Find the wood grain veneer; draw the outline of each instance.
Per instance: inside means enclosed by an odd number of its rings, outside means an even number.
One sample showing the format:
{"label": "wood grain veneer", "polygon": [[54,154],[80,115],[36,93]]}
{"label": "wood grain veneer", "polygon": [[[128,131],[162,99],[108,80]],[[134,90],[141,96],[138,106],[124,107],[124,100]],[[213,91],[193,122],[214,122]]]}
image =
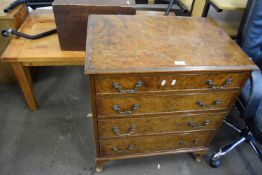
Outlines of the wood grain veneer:
{"label": "wood grain veneer", "polygon": [[[142,86],[138,89],[137,93],[144,93],[148,91],[165,91],[188,90],[194,90],[199,89],[203,90],[207,89],[212,90],[212,87],[222,87],[222,89],[230,88],[231,89],[239,89],[246,76],[246,73],[219,73],[213,74],[207,73],[205,74],[183,74],[155,75],[148,75],[124,76],[122,75],[114,77],[112,76],[98,76],[96,80],[96,91],[98,95],[102,94],[111,94],[122,93],[117,89],[112,87],[114,83],[118,83],[122,90],[131,90],[135,88],[136,83],[140,81],[143,82]],[[207,80],[211,80],[214,84],[214,86],[209,86]],[[231,80],[231,84],[226,84],[226,80]],[[166,84],[162,85],[161,84],[164,79],[165,83]],[[172,86],[172,82],[174,83]]]}
{"label": "wood grain veneer", "polygon": [[122,15],[115,16],[111,15],[92,15],[89,19],[88,30],[89,34],[87,40],[87,52],[92,54],[87,55],[86,68],[86,73],[91,74],[108,74],[120,72],[122,73],[149,72],[165,72],[203,70],[221,70],[225,71],[230,70],[248,70],[256,68],[253,63],[240,48],[226,33],[210,20],[206,18],[200,18],[153,16],[135,16],[130,15],[126,16]]}
{"label": "wood grain veneer", "polygon": [[[204,110],[205,111],[226,109],[230,106],[232,102],[236,97],[238,93],[225,92],[221,93],[210,93],[207,95],[206,93],[200,94],[194,94],[166,95],[156,96],[158,95],[150,96],[133,97],[125,98],[126,97],[120,98],[107,98],[97,99],[96,101],[98,117],[117,116],[127,116],[139,114],[164,113],[180,112],[195,111],[200,111]],[[118,105],[121,111],[131,110],[135,104],[139,104],[139,108],[135,110],[130,114],[120,114],[113,109],[113,105]],[[197,103],[200,101],[207,105],[209,107],[202,107]],[[215,104],[216,100],[220,100],[220,104]]]}
{"label": "wood grain veneer", "polygon": [[[178,134],[174,134],[158,136],[134,137],[130,138],[108,139],[104,139],[100,141],[101,147],[101,155],[106,157],[133,154],[150,153],[154,152],[171,150],[178,149],[185,149],[194,147],[198,147],[205,146],[208,142],[209,137],[215,132],[213,131],[202,131],[198,132]],[[118,150],[114,150],[114,148],[117,149]]]}
{"label": "wood grain veneer", "polygon": [[[131,136],[147,135],[154,134],[162,134],[178,132],[202,130],[210,130],[218,128],[220,126],[221,122],[225,115],[225,113],[205,113],[203,114],[177,115],[158,116],[150,117],[145,117],[119,118],[112,120],[105,120],[101,119],[98,121],[98,125],[100,136],[100,138],[123,137],[120,135],[128,134]],[[116,127],[119,131],[118,133],[114,130]]]}

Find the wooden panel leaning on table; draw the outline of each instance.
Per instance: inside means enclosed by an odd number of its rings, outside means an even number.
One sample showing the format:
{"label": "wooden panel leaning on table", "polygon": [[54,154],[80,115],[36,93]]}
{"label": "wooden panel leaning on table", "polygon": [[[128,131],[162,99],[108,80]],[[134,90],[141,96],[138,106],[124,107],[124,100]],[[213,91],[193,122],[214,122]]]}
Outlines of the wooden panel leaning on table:
{"label": "wooden panel leaning on table", "polygon": [[[24,95],[29,108],[33,111],[37,110],[37,102],[33,92],[31,76],[27,66],[63,66],[80,65],[84,65],[85,52],[73,51],[61,51],[60,48],[57,34],[56,34],[43,38],[35,40],[30,40],[19,37],[14,37],[6,49],[2,56],[2,61],[5,62],[10,63],[17,78]],[[51,10],[36,10],[29,14],[29,15],[20,29],[20,31],[32,35],[40,33],[56,28],[54,20],[53,11]]]}

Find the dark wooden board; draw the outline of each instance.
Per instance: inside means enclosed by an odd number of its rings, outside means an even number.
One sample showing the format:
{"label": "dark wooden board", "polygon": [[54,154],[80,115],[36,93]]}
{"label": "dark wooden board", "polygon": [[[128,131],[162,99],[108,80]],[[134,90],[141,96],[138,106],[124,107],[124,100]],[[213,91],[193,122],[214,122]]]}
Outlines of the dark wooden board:
{"label": "dark wooden board", "polygon": [[54,0],[53,7],[58,33],[60,45],[62,50],[71,50],[84,51],[86,47],[86,36],[88,16],[91,14],[126,14],[131,15],[136,13],[135,6],[135,1],[133,0],[73,0]]}

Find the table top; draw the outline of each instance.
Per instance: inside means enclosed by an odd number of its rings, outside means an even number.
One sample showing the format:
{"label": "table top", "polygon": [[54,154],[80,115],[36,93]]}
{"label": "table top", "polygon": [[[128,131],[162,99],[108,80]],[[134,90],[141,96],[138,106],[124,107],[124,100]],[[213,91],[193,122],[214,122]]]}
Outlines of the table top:
{"label": "table top", "polygon": [[[2,62],[20,62],[27,66],[43,66],[76,65],[84,65],[85,59],[85,52],[79,51],[62,51],[60,48],[57,34],[53,34],[53,35],[45,37],[40,39],[34,40],[30,40],[19,37],[14,37],[6,49],[2,56]],[[38,10],[31,12],[21,27],[19,31],[32,35],[40,33],[56,28],[55,22],[54,20],[53,11],[49,9],[43,10]]]}
{"label": "table top", "polygon": [[223,10],[243,10],[247,7],[246,6],[248,0],[209,0],[212,2],[219,8]]}
{"label": "table top", "polygon": [[254,64],[234,41],[220,28],[213,22],[206,18],[172,17],[159,16],[105,15],[92,15],[89,19],[87,42],[87,50],[88,54],[86,60],[86,74],[136,73],[172,72],[177,71],[224,71],[251,70],[256,68]]}

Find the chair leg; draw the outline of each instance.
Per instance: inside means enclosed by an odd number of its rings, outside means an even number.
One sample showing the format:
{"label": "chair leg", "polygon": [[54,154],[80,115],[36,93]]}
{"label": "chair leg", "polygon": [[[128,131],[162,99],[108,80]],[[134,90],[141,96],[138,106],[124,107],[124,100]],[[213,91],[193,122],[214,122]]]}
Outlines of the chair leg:
{"label": "chair leg", "polygon": [[219,159],[227,154],[231,151],[236,147],[245,141],[247,139],[244,137],[240,137],[240,138],[228,145],[218,150],[218,151],[214,153],[210,159],[210,163],[211,167],[216,168],[220,165],[220,161]]}
{"label": "chair leg", "polygon": [[202,17],[207,17],[209,11],[210,5],[210,4],[209,0],[206,0],[205,5],[203,10]]}
{"label": "chair leg", "polygon": [[239,133],[243,132],[242,131],[242,130],[235,126],[233,124],[226,120],[222,121],[228,126],[233,129]]}
{"label": "chair leg", "polygon": [[257,140],[252,139],[254,140],[252,140],[249,142],[256,153],[260,160],[261,162],[262,160],[262,152],[261,148],[256,141]]}
{"label": "chair leg", "polygon": [[175,0],[169,0],[169,3],[167,8],[164,14],[164,16],[168,16],[171,9],[173,5],[174,1]]}

